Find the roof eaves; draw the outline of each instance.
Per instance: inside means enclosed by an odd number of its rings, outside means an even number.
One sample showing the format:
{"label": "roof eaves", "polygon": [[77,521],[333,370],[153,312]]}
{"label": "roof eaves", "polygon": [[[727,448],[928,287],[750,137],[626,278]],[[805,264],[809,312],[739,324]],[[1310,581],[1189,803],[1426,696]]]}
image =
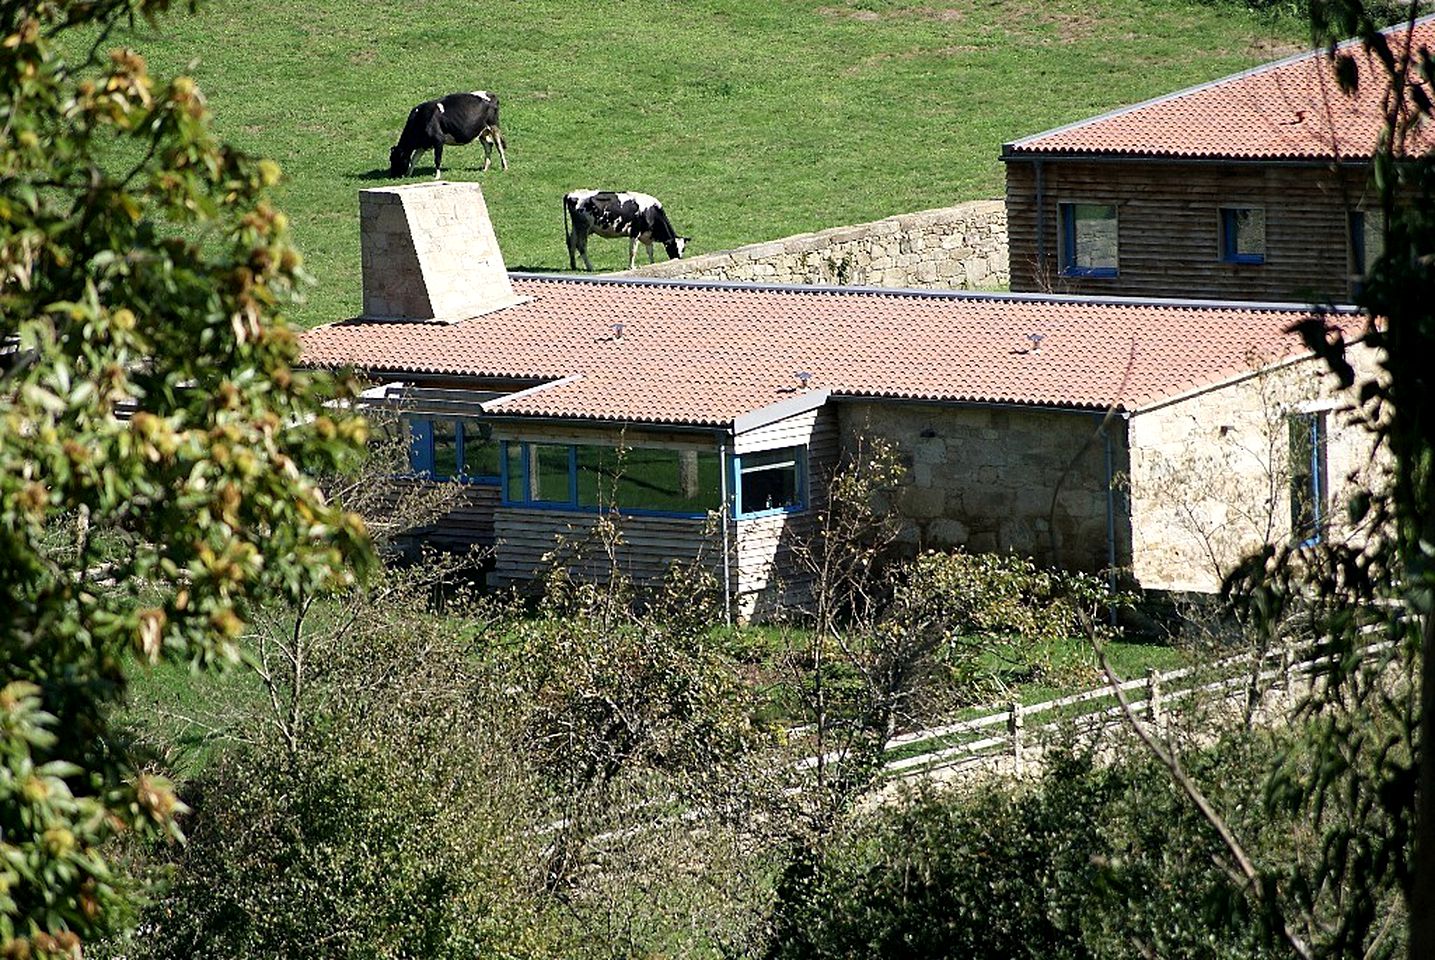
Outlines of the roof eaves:
{"label": "roof eaves", "polygon": [[575,374],[540,384],[485,402],[481,406],[485,413],[490,412],[505,404],[528,399],[538,394],[576,382],[581,379],[581,374]]}
{"label": "roof eaves", "polygon": [[566,274],[541,274],[514,272],[509,275],[518,279],[555,283],[594,284],[625,286],[711,289],[735,291],[929,299],[936,300],[967,300],[981,302],[1016,302],[1110,306],[1141,306],[1238,310],[1253,312],[1292,312],[1359,313],[1359,308],[1353,305],[1276,301],[1222,300],[1189,298],[1130,297],[1090,295],[918,289],[912,288],[790,284],[756,284],[744,282],[640,277],[594,277]]}

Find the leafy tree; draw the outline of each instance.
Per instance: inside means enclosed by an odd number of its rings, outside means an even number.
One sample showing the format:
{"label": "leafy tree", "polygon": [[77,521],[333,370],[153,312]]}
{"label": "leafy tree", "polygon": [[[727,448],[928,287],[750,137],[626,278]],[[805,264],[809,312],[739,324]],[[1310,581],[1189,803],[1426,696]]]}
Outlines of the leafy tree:
{"label": "leafy tree", "polygon": [[251,605],[261,595],[299,596],[350,583],[371,556],[363,523],[328,501],[306,472],[341,466],[364,441],[363,422],[322,409],[322,383],[292,370],[298,343],[277,314],[300,275],[300,258],[287,241],[286,218],[265,199],[280,173],[274,164],[245,156],[214,136],[205,99],[189,77],[159,81],[133,51],[100,52],[111,29],[128,17],[164,12],[168,0],[21,1],[0,4],[0,380],[0,731],[0,953],[65,956],[125,921],[133,893],[108,859],[104,844],[119,833],[173,833],[180,801],[111,725],[131,664],[169,659],[205,664],[235,660]]}
{"label": "leafy tree", "polygon": [[[1305,617],[1331,654],[1306,706],[1310,718],[1302,750],[1272,766],[1265,811],[1272,817],[1298,816],[1320,843],[1322,855],[1310,862],[1259,858],[1188,777],[1172,751],[1150,744],[1221,837],[1234,878],[1257,919],[1299,956],[1391,956],[1404,945],[1412,959],[1435,951],[1435,703],[1435,545],[1435,407],[1430,374],[1435,342],[1435,153],[1420,150],[1418,133],[1435,120],[1429,91],[1435,78],[1435,52],[1411,43],[1422,4],[1413,0],[1404,7],[1404,33],[1386,34],[1380,29],[1390,20],[1387,5],[1359,0],[1315,0],[1308,6],[1316,42],[1326,45],[1341,92],[1374,87],[1381,91],[1383,127],[1373,158],[1371,184],[1385,214],[1384,252],[1372,269],[1360,300],[1372,319],[1362,339],[1376,351],[1378,372],[1359,382],[1345,342],[1316,317],[1299,328],[1306,342],[1357,399],[1346,413],[1374,433],[1382,480],[1350,503],[1351,520],[1362,528],[1355,538],[1265,550],[1230,575],[1227,590],[1253,614],[1256,626],[1273,634],[1292,612]],[[1409,930],[1392,932],[1400,917],[1388,907],[1392,892],[1401,895]],[[1335,46],[1345,36],[1359,39],[1356,49]]]}

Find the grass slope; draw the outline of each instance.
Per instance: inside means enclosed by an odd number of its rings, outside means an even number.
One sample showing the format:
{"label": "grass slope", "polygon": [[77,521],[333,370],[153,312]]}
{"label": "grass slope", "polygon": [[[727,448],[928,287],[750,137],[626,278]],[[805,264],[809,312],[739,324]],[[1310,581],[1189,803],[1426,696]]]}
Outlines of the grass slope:
{"label": "grass slope", "polygon": [[[590,0],[416,0],[396,5],[347,0],[211,0],[196,17],[174,16],[121,37],[166,75],[192,64],[224,134],[244,148],[279,160],[288,175],[280,194],[317,285],[295,317],[306,326],[358,312],[357,189],[386,183],[386,156],[409,107],[419,100],[455,90],[486,88],[500,93],[512,169],[482,175],[486,197],[508,265],[524,269],[567,269],[558,198],[575,186],[643,190],[662,198],[679,230],[694,237],[697,253],[1002,193],[999,145],[1007,140],[1244,68],[1292,49],[1293,40],[1240,11],[1173,0],[837,0]],[[479,178],[480,148],[452,149],[446,173],[452,179]],[[590,251],[599,270],[624,267],[626,244],[598,240]],[[431,177],[431,157],[415,172]]]}

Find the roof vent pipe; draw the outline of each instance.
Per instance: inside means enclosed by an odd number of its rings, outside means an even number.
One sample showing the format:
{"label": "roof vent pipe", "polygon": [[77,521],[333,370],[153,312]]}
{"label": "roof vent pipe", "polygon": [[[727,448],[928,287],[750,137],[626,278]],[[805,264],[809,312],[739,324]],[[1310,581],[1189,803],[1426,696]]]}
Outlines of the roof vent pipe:
{"label": "roof vent pipe", "polygon": [[1030,353],[1038,355],[1041,351],[1041,342],[1045,339],[1045,335],[1040,333],[1028,333],[1027,337],[1031,343]]}
{"label": "roof vent pipe", "polygon": [[812,376],[811,372],[805,371],[799,371],[794,373],[794,375],[800,384],[800,388],[804,390],[808,388],[809,382]]}

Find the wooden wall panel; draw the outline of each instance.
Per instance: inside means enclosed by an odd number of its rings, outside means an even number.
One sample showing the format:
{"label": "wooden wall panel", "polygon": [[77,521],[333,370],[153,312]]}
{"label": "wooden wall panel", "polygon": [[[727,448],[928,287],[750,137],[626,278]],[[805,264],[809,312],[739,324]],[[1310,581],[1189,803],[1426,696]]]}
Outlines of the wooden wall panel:
{"label": "wooden wall panel", "polygon": [[[1044,160],[1043,169],[1045,259],[1038,263],[1036,180],[1033,162],[1007,162],[1007,194],[1012,291],[1102,295],[1284,301],[1331,300],[1349,302],[1351,273],[1347,213],[1366,204],[1366,171],[1248,164],[1199,164]],[[1060,202],[1115,202],[1118,212],[1118,276],[1113,278],[1059,277],[1058,272]],[[1222,262],[1219,246],[1219,209],[1225,206],[1261,207],[1266,214],[1266,251],[1264,264],[1237,264]]]}

